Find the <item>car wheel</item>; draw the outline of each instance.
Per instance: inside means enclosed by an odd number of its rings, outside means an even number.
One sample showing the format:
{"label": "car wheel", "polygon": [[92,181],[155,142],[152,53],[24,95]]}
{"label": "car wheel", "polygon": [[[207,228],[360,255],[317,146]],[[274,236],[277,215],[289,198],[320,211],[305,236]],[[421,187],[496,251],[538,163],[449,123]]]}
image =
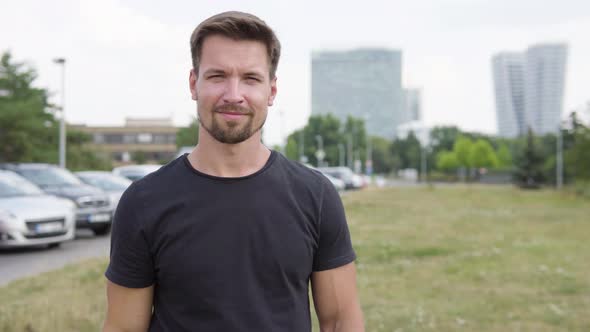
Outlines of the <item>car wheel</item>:
{"label": "car wheel", "polygon": [[92,229],[93,233],[100,236],[105,235],[109,233],[111,228],[111,224],[107,224],[109,225],[106,225],[95,228]]}

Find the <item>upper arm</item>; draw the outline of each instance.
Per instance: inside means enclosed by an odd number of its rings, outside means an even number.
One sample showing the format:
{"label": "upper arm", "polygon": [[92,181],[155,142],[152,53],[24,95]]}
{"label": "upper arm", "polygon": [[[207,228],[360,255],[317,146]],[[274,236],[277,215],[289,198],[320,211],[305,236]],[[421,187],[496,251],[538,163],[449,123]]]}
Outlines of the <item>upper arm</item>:
{"label": "upper arm", "polygon": [[103,331],[106,332],[130,332],[141,331],[143,332],[148,330],[152,312],[153,296],[154,285],[143,288],[129,288],[118,285],[110,281],[107,281],[107,313]]}
{"label": "upper arm", "polygon": [[350,263],[337,268],[312,273],[311,279],[313,300],[317,316],[320,323],[320,327],[322,331],[364,331],[362,314],[359,301],[356,282],[356,271],[354,263]]}

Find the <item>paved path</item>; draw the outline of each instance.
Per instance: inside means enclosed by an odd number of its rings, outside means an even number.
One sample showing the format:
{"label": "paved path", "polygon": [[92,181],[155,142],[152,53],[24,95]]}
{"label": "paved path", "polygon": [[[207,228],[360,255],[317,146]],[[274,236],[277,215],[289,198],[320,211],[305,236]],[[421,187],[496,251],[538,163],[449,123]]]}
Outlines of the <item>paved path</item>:
{"label": "paved path", "polygon": [[68,264],[96,257],[107,257],[109,253],[110,241],[110,236],[95,237],[92,233],[86,230],[78,230],[75,240],[66,243],[62,243],[60,247],[51,249],[42,248],[14,249],[0,251],[0,287],[5,285],[11,281],[21,278],[60,268]]}

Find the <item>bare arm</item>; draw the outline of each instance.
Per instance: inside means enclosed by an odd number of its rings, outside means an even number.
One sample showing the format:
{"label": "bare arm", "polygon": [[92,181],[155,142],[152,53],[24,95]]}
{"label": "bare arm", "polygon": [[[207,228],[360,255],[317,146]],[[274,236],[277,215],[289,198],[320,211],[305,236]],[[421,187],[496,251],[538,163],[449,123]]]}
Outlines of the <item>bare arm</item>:
{"label": "bare arm", "polygon": [[313,273],[311,277],[314,304],[320,325],[321,332],[364,332],[363,318],[358,297],[356,282],[356,271],[354,263],[349,264],[333,269]]}
{"label": "bare arm", "polygon": [[129,288],[118,285],[107,280],[107,305],[108,305],[106,318],[102,332],[144,332],[148,330],[152,312],[153,296],[153,286],[142,288]]}

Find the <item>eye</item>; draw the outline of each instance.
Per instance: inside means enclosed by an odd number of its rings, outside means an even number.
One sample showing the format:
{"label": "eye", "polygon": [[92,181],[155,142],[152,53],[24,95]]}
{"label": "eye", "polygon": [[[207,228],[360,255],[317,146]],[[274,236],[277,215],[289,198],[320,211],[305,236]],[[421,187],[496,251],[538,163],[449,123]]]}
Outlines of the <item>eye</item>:
{"label": "eye", "polygon": [[261,82],[261,81],[258,77],[254,76],[247,76],[246,79],[248,82],[254,83],[257,82]]}

